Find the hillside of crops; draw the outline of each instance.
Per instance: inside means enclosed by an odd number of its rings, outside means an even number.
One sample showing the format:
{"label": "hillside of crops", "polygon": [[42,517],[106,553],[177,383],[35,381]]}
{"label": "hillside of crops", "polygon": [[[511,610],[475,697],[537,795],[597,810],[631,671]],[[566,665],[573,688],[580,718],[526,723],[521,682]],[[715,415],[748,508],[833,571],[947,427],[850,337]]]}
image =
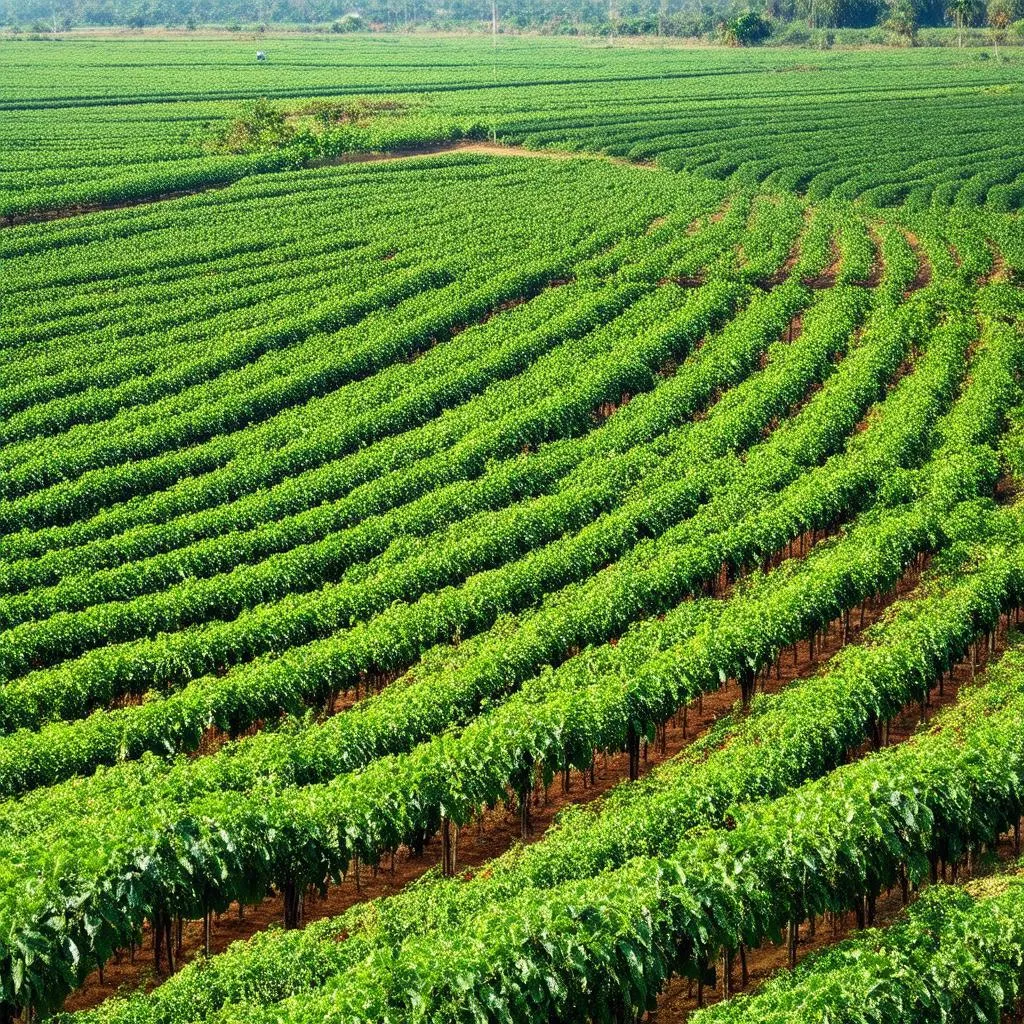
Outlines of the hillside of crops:
{"label": "hillside of crops", "polygon": [[249,42],[100,39],[1,43],[0,566],[0,1024],[272,1024],[609,1022],[1002,1021],[1018,1008],[1024,940],[1020,823],[1024,809],[1024,501],[1024,110],[1024,60],[965,51],[789,52],[600,47],[572,41],[360,37],[266,41],[269,60],[255,64]]}

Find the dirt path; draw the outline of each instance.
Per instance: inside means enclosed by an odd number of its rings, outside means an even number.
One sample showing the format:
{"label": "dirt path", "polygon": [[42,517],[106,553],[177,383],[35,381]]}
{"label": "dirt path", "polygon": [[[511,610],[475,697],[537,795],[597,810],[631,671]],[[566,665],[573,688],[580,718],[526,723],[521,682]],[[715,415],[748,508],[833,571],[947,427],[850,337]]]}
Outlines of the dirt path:
{"label": "dirt path", "polygon": [[828,264],[815,275],[804,278],[803,282],[806,286],[817,290],[834,288],[841,263],[841,253],[834,237],[829,240],[829,251],[830,255]]}
{"label": "dirt path", "polygon": [[904,291],[904,298],[908,297],[916,291],[930,284],[933,276],[932,267],[930,262],[917,235],[908,229],[903,229],[903,234],[914,253],[918,264],[917,271],[914,279]]}
{"label": "dirt path", "polygon": [[494,142],[471,140],[463,140],[456,142],[447,142],[382,153],[357,153],[345,154],[322,162],[314,166],[372,162],[390,162],[420,157],[457,153],[471,153],[499,157],[539,158],[553,160],[584,160],[608,162],[632,168],[657,169],[655,163],[631,161],[627,159],[603,154],[551,149],[537,150]]}
{"label": "dirt path", "polygon": [[874,252],[872,266],[866,279],[862,283],[865,287],[874,288],[878,286],[882,279],[885,270],[882,239],[876,227],[870,223],[867,225]]}
{"label": "dirt path", "polygon": [[991,265],[988,272],[980,276],[977,282],[979,286],[1009,282],[1011,277],[1001,249],[994,240],[989,239],[988,244],[992,257]]}

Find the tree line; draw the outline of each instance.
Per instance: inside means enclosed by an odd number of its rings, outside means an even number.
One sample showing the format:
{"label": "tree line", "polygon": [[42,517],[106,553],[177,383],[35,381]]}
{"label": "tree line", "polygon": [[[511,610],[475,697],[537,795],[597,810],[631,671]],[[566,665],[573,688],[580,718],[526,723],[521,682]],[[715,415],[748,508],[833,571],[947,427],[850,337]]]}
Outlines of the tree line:
{"label": "tree line", "polygon": [[243,31],[282,25],[318,27],[335,31],[472,28],[490,29],[495,13],[500,31],[537,31],[554,34],[613,36],[639,35],[714,38],[736,45],[749,45],[777,37],[789,42],[830,45],[831,30],[844,28],[877,29],[880,35],[869,40],[913,43],[920,27],[955,27],[957,42],[962,46],[972,27],[986,28],[994,46],[1023,36],[1024,0],[500,0],[494,8],[490,0],[0,0],[0,24],[27,32],[56,33],[82,26],[165,26],[189,29],[215,25]]}

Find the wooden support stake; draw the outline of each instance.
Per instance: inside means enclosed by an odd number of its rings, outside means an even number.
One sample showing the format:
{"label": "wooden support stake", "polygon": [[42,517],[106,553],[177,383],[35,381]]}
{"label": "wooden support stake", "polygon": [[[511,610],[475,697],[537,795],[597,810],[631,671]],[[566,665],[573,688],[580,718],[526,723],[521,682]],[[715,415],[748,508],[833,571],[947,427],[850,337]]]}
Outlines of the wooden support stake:
{"label": "wooden support stake", "polygon": [[442,875],[445,877],[453,877],[455,873],[455,867],[452,849],[451,823],[446,814],[441,820],[441,842],[442,846],[441,859]]}

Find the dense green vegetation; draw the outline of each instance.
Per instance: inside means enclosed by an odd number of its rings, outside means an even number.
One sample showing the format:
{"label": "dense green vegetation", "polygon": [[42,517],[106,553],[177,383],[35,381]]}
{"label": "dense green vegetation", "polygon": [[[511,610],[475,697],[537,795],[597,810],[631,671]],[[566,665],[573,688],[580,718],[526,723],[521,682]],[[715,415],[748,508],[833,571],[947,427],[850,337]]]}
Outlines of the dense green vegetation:
{"label": "dense green vegetation", "polygon": [[839,1003],[859,1007],[860,1019],[897,1022],[915,1016],[931,1020],[969,1021],[994,1018],[1013,1007],[1019,995],[1023,913],[1021,876],[1017,872],[974,881],[964,886],[941,886],[927,891],[900,922],[886,930],[869,931],[802,966],[798,971],[780,975],[756,997],[736,1000],[693,1018],[703,1024],[728,1021],[770,1021],[805,1020]]}
{"label": "dense green vegetation", "polygon": [[[359,37],[342,39],[203,42],[69,40],[54,46],[25,42],[6,42],[1,139],[6,156],[0,191],[0,215],[15,217],[63,207],[128,202],[147,197],[204,188],[353,152],[442,145],[469,138],[540,149],[599,153],[736,183],[804,193],[816,202],[831,197],[885,206],[907,203],[916,210],[953,205],[1002,211],[1019,209],[1024,195],[1024,164],[1019,145],[1024,67],[1019,50],[996,61],[989,50],[824,52],[809,57],[785,50],[734,51],[596,47],[552,40],[502,39],[496,51],[487,40],[450,41],[423,37]],[[274,145],[274,132],[257,131],[243,153],[217,144],[226,128],[253,117],[252,103],[262,98],[297,131],[287,146]],[[266,46],[267,62],[255,62],[256,46]]]}
{"label": "dense green vegetation", "polygon": [[[652,1008],[673,976],[722,987],[721,967],[827,912],[870,919],[885,888],[912,894],[946,869],[984,870],[1019,826],[1024,798],[1024,654],[1011,627],[1024,601],[1024,252],[1019,59],[937,51],[823,53],[800,65],[786,52],[599,48],[563,42],[359,37],[266,43],[272,59],[256,64],[249,43],[106,40],[4,44],[0,340],[0,1021],[70,1010],[65,1024],[235,1024],[337,1021],[627,1021]],[[968,997],[976,1019],[997,1021],[1019,983],[1019,885],[1012,877],[929,891],[892,930],[862,934],[703,1019],[799,1019],[804,1001],[859,1019],[924,1020]],[[403,890],[301,928],[306,900],[407,856],[429,868],[439,838],[441,865]],[[257,904],[284,923],[208,957],[178,937],[183,926]],[[734,710],[646,775],[640,762],[690,705],[735,684]],[[456,836],[484,814],[507,825],[507,850],[478,870],[462,870]],[[889,745],[890,724],[927,709],[966,660],[979,678],[908,742]],[[531,806],[560,778],[570,807],[529,846]],[[601,754],[624,753],[626,779],[598,801],[583,787]],[[96,972],[135,963],[116,998]],[[992,975],[963,950],[984,941]],[[818,664],[825,634],[840,651]]]}
{"label": "dense green vegetation", "polygon": [[[1010,23],[1021,14],[1013,0],[957,0],[949,6],[933,0],[767,0],[762,13],[743,0],[721,0],[695,5],[676,0],[541,0],[504,0],[493,5],[485,0],[457,0],[441,8],[410,0],[367,0],[355,6],[336,0],[105,0],[70,0],[57,9],[41,0],[5,0],[0,6],[0,23],[41,37],[78,27],[163,26],[191,31],[212,23],[230,31],[263,33],[284,26],[306,32],[318,30],[339,33],[428,29],[435,31],[527,31],[558,35],[619,37],[642,36],[708,38],[744,45],[756,44],[767,31],[789,43],[831,45],[836,27],[848,29],[843,36],[871,43],[893,42],[900,34],[893,20],[909,20],[913,26],[955,26],[958,46],[973,26],[992,25],[1004,10]],[[945,46],[953,42],[953,35],[946,30]]]}

